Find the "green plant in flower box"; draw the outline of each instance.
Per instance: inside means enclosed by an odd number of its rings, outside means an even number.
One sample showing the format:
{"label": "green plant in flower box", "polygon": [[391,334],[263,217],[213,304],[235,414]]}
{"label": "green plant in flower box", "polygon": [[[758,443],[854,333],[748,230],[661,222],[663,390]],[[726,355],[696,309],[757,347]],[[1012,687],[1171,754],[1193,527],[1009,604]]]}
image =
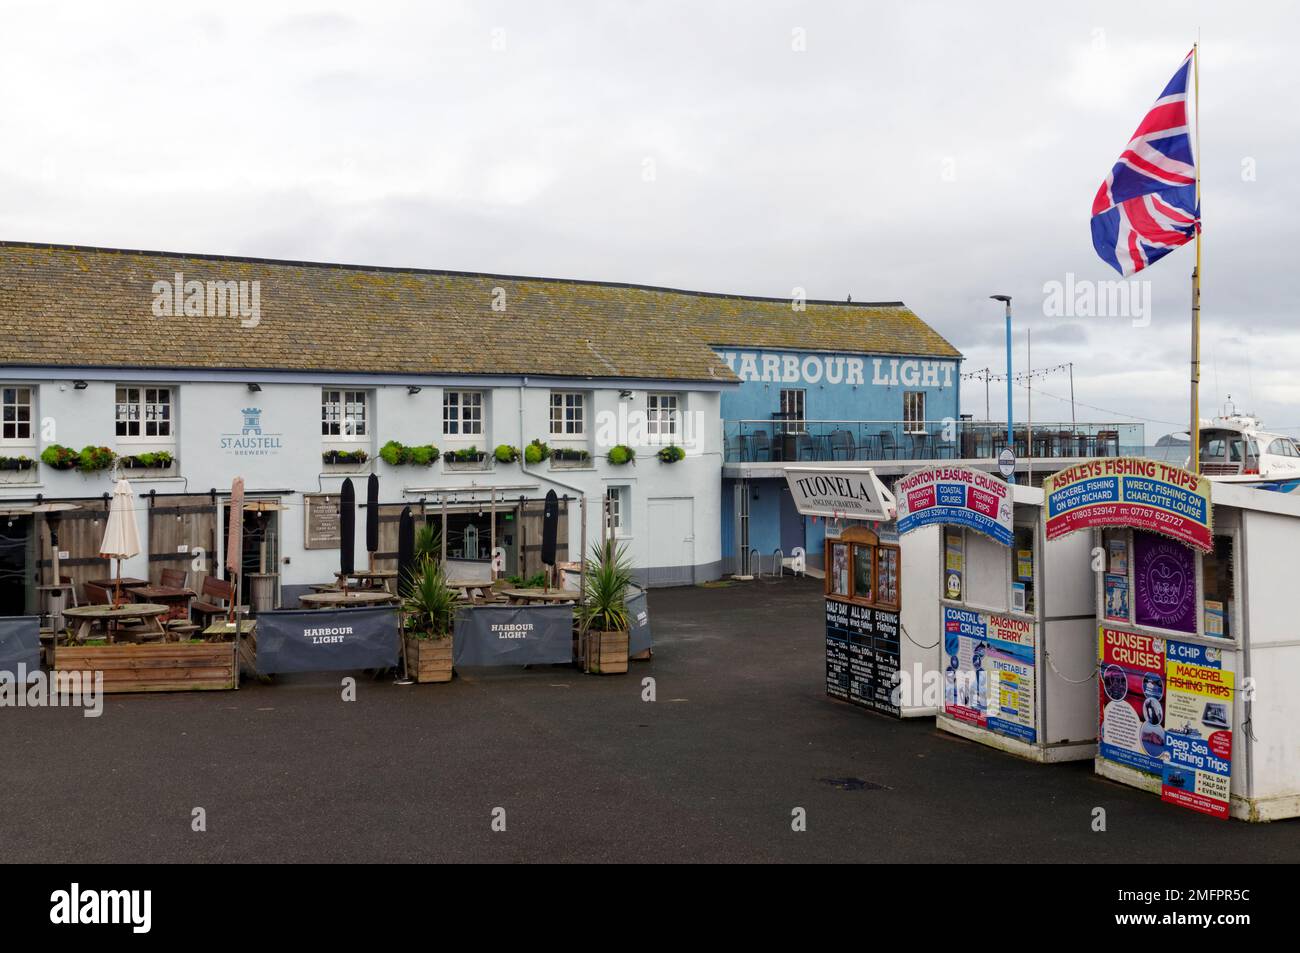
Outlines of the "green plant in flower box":
{"label": "green plant in flower box", "polygon": [[511,445],[502,444],[496,447],[494,453],[496,460],[503,463],[511,463],[516,462],[519,458],[519,449]]}
{"label": "green plant in flower box", "polygon": [[657,454],[660,462],[672,464],[681,460],[685,457],[685,451],[679,446],[671,444],[660,449]]}
{"label": "green plant in flower box", "polygon": [[52,444],[42,451],[40,458],[43,463],[56,470],[71,470],[78,466],[80,458],[76,451],[62,445]]}
{"label": "green plant in flower box", "polygon": [[112,466],[116,456],[114,451],[106,447],[85,446],[79,453],[78,468],[83,472],[89,473],[107,469]]}
{"label": "green plant in flower box", "polygon": [[635,460],[635,450],[631,447],[621,444],[614,447],[608,452],[607,457],[608,462],[613,465],[624,465]]}
{"label": "green plant in flower box", "polygon": [[536,465],[546,460],[551,457],[552,452],[548,445],[535,437],[525,448],[524,453],[525,462],[530,465]]}

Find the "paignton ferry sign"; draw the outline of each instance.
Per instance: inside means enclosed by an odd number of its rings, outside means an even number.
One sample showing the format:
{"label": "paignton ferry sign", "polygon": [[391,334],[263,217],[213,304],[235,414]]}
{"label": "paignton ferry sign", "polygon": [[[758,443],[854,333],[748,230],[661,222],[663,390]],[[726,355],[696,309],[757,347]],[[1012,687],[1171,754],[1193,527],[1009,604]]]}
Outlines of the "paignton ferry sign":
{"label": "paignton ferry sign", "polygon": [[1092,528],[1135,528],[1154,532],[1207,552],[1212,549],[1212,509],[1210,484],[1206,478],[1167,464],[1140,458],[1120,457],[1090,460],[1047,477],[1043,485],[1047,509],[1046,538],[1052,540],[1074,531]]}

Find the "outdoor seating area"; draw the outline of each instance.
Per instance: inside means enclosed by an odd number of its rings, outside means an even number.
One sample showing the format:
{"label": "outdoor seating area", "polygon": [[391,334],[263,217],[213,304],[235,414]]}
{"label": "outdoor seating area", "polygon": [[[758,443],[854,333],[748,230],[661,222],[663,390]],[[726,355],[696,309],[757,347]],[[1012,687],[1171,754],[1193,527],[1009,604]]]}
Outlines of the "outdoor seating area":
{"label": "outdoor seating area", "polygon": [[[994,421],[848,421],[775,419],[771,420],[725,420],[727,463],[772,463],[979,460],[994,460],[1008,444],[1006,424]],[[1144,452],[1144,428],[1142,424],[1074,423],[1047,422],[1014,428],[1011,447],[1018,458],[1083,458],[1140,455]]]}

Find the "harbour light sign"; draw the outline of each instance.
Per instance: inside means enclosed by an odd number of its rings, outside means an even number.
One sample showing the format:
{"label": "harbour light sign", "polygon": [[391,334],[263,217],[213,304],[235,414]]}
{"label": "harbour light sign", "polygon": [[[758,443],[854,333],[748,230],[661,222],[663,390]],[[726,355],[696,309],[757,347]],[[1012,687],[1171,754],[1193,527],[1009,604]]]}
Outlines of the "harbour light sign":
{"label": "harbour light sign", "polygon": [[845,518],[870,521],[889,521],[895,519],[895,499],[870,468],[814,468],[786,467],[785,472],[787,484],[798,512],[802,515],[818,516],[833,519]]}
{"label": "harbour light sign", "polygon": [[895,487],[898,505],[898,528],[901,535],[922,527],[937,524],[962,526],[981,532],[1005,546],[1011,546],[1013,539],[1013,504],[1010,486],[1004,481],[990,474],[964,467],[940,467],[919,470],[900,479]]}
{"label": "harbour light sign", "polygon": [[1167,464],[1141,458],[1121,457],[1090,460],[1047,477],[1044,486],[1047,511],[1046,537],[1052,540],[1071,532],[1088,528],[1125,527],[1151,531],[1207,552],[1212,550],[1212,511],[1210,483],[1206,478]]}

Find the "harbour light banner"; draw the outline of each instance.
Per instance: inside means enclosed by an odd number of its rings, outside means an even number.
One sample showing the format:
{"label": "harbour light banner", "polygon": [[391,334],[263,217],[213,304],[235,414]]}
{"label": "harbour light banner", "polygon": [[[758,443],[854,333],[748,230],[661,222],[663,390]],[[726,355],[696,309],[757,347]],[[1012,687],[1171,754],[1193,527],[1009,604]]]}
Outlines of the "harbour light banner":
{"label": "harbour light banner", "polygon": [[1005,546],[1011,546],[1013,538],[1013,504],[1011,488],[1006,482],[988,473],[967,468],[939,466],[916,471],[900,479],[895,487],[899,533],[904,534],[925,526],[939,524],[963,526],[983,533]]}
{"label": "harbour light banner", "polygon": [[1092,459],[1047,477],[1043,484],[1047,509],[1046,536],[1050,541],[1072,532],[1093,528],[1134,528],[1154,532],[1206,552],[1212,551],[1212,508],[1209,481],[1203,477],[1158,461],[1127,457]]}

